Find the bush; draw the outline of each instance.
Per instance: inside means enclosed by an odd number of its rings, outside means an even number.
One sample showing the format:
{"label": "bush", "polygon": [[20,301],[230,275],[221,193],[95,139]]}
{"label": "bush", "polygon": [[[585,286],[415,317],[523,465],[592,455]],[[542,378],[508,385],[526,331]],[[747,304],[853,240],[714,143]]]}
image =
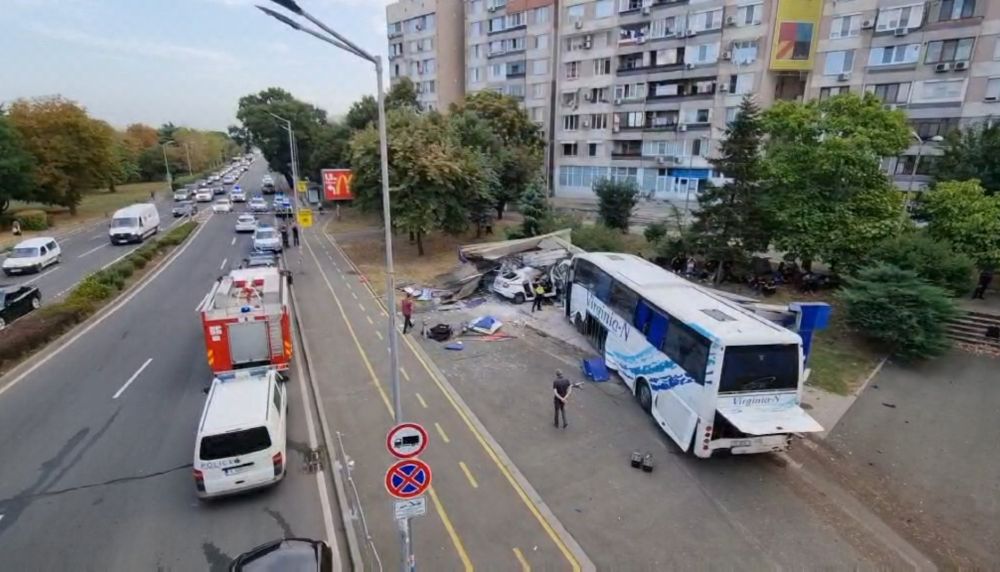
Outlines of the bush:
{"label": "bush", "polygon": [[35,231],[46,230],[49,226],[48,214],[45,211],[37,209],[27,209],[16,213],[13,218],[20,223],[22,230],[29,231]]}
{"label": "bush", "polygon": [[667,224],[661,221],[648,224],[643,233],[646,240],[649,244],[654,245],[666,236],[668,229]]}
{"label": "bush", "polygon": [[135,272],[135,265],[131,260],[131,256],[114,264],[108,269],[127,279]]}
{"label": "bush", "polygon": [[905,270],[912,270],[925,280],[943,288],[957,296],[964,296],[973,288],[975,265],[971,257],[955,251],[949,241],[931,238],[925,231],[913,231],[887,240],[877,246],[870,256],[872,262],[890,264]]}
{"label": "bush", "polygon": [[610,228],[601,224],[596,224],[589,226],[582,226],[573,230],[572,235],[572,240],[573,244],[587,251],[598,252],[621,252],[625,250],[624,240],[622,234],[619,230]]}
{"label": "bush", "polygon": [[913,359],[935,357],[945,352],[951,346],[946,334],[946,323],[957,315],[955,303],[946,290],[927,282],[911,270],[903,270],[888,263],[862,269],[855,277],[847,278],[847,286],[837,294],[845,304],[847,321],[863,335],[884,346],[891,353],[905,359]]}
{"label": "bush", "polygon": [[634,208],[637,203],[640,192],[634,181],[614,181],[607,179],[601,179],[594,184],[593,189],[599,200],[599,217],[602,223],[608,227],[620,230],[622,232],[628,232],[629,222]]}
{"label": "bush", "polygon": [[72,290],[67,299],[67,301],[73,304],[89,303],[94,305],[107,299],[113,294],[112,288],[95,274],[89,276],[83,280]]}

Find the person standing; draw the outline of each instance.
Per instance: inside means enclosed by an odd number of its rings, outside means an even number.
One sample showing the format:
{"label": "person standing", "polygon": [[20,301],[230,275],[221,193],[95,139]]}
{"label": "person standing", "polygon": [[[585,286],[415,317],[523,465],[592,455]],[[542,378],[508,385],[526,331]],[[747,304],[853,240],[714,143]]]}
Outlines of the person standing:
{"label": "person standing", "polygon": [[291,228],[292,232],[293,241],[293,245],[296,247],[300,246],[299,230],[296,224],[293,224]]}
{"label": "person standing", "polygon": [[536,311],[541,311],[542,307],[543,297],[546,291],[540,283],[534,286],[534,298],[531,312],[533,313]]}
{"label": "person standing", "polygon": [[412,296],[408,293],[401,303],[401,309],[404,319],[403,332],[401,333],[405,334],[414,327],[412,320],[412,315],[413,307]]}
{"label": "person standing", "polygon": [[984,299],[984,295],[993,278],[993,271],[990,269],[984,269],[980,274],[977,286],[972,297],[974,299]]}
{"label": "person standing", "polygon": [[569,380],[565,378],[562,371],[557,369],[556,372],[556,378],[553,382],[554,421],[554,426],[559,428],[559,422],[560,412],[562,415],[562,427],[566,429],[567,425],[565,407],[572,390]]}

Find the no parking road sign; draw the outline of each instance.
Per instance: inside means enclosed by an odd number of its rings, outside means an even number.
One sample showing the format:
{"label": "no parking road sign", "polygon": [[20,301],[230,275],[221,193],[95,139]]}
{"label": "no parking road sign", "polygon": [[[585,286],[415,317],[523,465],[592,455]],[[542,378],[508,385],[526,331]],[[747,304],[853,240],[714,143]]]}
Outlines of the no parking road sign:
{"label": "no parking road sign", "polygon": [[385,486],[390,495],[403,500],[414,498],[424,493],[430,486],[432,477],[430,467],[425,463],[416,459],[409,459],[399,461],[391,466],[387,471],[385,478]]}
{"label": "no parking road sign", "polygon": [[414,423],[402,423],[391,428],[386,437],[386,443],[388,451],[394,456],[401,459],[409,459],[417,456],[426,448],[428,441],[428,435],[425,429],[421,425]]}

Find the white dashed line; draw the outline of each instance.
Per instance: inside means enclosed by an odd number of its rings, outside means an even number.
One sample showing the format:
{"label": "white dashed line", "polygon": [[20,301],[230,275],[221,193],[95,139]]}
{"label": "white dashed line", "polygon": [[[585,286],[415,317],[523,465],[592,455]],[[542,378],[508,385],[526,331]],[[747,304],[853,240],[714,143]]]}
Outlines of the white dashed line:
{"label": "white dashed line", "polygon": [[118,391],[114,394],[112,399],[115,400],[133,383],[144,370],[153,360],[152,358],[148,358],[143,364],[125,383]]}

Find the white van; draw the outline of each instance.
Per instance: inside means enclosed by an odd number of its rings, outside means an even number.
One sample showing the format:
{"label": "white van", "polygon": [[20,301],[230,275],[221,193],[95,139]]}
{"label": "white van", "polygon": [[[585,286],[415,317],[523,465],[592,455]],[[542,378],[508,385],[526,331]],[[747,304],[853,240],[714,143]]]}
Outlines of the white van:
{"label": "white van", "polygon": [[47,266],[58,263],[61,258],[61,250],[57,242],[52,237],[38,237],[25,240],[19,243],[9,252],[2,265],[4,273],[8,276],[18,273],[33,272],[39,272]]}
{"label": "white van", "polygon": [[135,242],[140,242],[158,232],[160,223],[159,215],[155,205],[148,203],[139,203],[120,209],[114,213],[109,226],[109,237],[112,244]]}
{"label": "white van", "polygon": [[232,494],[275,484],[285,476],[287,393],[281,374],[272,368],[258,367],[219,374],[210,388],[197,433],[192,471],[199,498],[207,498]]}

